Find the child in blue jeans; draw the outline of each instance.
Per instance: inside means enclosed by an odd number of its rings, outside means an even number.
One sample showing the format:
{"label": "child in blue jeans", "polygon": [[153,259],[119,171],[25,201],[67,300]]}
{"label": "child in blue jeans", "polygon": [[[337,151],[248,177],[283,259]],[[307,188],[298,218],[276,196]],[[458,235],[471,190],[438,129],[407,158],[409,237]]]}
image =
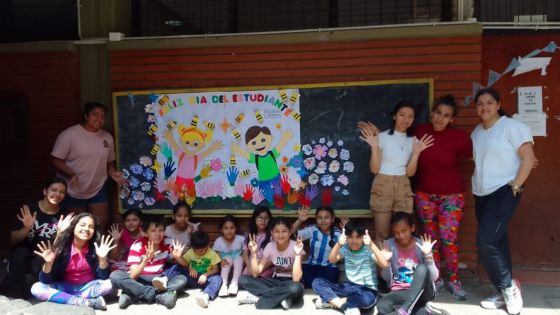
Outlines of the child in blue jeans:
{"label": "child in blue jeans", "polygon": [[[347,281],[341,284],[329,281],[323,278],[316,278],[312,283],[313,290],[320,296],[320,300],[316,300],[315,304],[317,308],[335,308],[340,310],[347,314],[360,315],[360,309],[368,309],[375,305],[377,297],[377,265],[381,268],[388,266],[388,262],[383,254],[370,238],[367,230],[357,222],[350,221],[345,227],[337,242],[332,249],[329,255],[329,261],[334,264],[344,258],[345,269]],[[342,301],[341,297],[348,297],[345,303]]]}
{"label": "child in blue jeans", "polygon": [[180,273],[187,273],[187,287],[202,288],[203,292],[196,296],[196,300],[197,304],[204,308],[208,307],[209,300],[215,300],[223,280],[219,274],[219,266],[221,259],[217,252],[208,247],[209,243],[209,237],[207,233],[203,231],[196,231],[191,236],[191,248],[181,257],[177,257],[177,264],[188,268],[188,274],[184,268],[177,268]]}

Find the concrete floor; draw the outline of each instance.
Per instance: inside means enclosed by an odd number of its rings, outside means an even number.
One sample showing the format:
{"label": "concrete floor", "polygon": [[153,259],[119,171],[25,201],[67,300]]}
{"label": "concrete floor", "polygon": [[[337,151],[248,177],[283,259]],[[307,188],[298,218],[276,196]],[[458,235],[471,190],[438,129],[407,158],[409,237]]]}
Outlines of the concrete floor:
{"label": "concrete floor", "polygon": [[[199,290],[193,289],[187,291],[188,296],[182,296],[178,299],[176,307],[170,311],[160,305],[131,305],[127,310],[120,310],[115,302],[110,302],[106,312],[97,312],[97,314],[126,314],[143,315],[170,314],[184,315],[192,312],[197,314],[208,314],[241,315],[262,314],[309,315],[310,313],[327,315],[342,314],[333,310],[316,310],[312,302],[317,296],[310,290],[306,290],[303,305],[298,305],[287,311],[281,309],[269,310],[256,310],[253,305],[238,305],[235,298],[218,298],[211,302],[207,309],[200,308],[195,301],[195,297]],[[445,309],[453,315],[506,315],[505,310],[487,310],[480,308],[479,301],[493,292],[490,285],[483,285],[474,280],[464,280],[464,287],[469,295],[466,301],[457,301],[447,290],[442,290],[434,303],[435,306]],[[557,287],[552,287],[525,285],[521,288],[524,300],[524,308],[521,315],[545,315],[560,314],[560,283]]]}

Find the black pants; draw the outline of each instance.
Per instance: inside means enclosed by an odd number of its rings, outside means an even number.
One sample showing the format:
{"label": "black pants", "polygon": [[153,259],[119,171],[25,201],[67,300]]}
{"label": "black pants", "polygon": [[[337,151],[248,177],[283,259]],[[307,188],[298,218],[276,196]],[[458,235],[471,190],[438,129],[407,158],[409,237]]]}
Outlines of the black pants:
{"label": "black pants", "polygon": [[10,271],[0,286],[0,290],[5,294],[11,297],[18,298],[27,298],[31,296],[30,287],[36,282],[38,282],[38,274],[42,267],[44,260],[39,256],[34,254],[32,248],[25,246],[18,246],[12,249],[11,248],[8,258]]}
{"label": "black pants", "polygon": [[506,184],[493,193],[485,196],[475,196],[475,207],[478,224],[477,238],[478,256],[491,282],[497,290],[501,290],[509,286],[512,280],[512,266],[510,249],[508,237],[508,228],[517,206],[521,198],[520,194],[514,197],[510,186]]}
{"label": "black pants", "polygon": [[[158,292],[152,285],[151,281],[154,277],[162,275],[142,275],[136,280],[132,279],[128,273],[121,271],[115,271],[111,273],[110,278],[112,284],[114,288],[121,289],[124,293],[128,295],[135,301],[141,300],[151,304],[155,301],[155,297]],[[185,276],[181,275],[176,275],[168,279],[167,288],[168,291],[177,291],[182,289],[186,286],[187,280]]]}
{"label": "black pants", "polygon": [[295,282],[290,278],[255,278],[251,276],[241,276],[239,283],[240,287],[259,297],[256,307],[258,309],[273,309],[280,305],[280,302],[285,299],[291,299],[295,300],[303,298],[303,287],[301,283]]}
{"label": "black pants", "polygon": [[425,264],[418,264],[415,269],[410,289],[406,290],[396,290],[391,292],[380,299],[377,304],[378,314],[383,315],[389,315],[397,314],[397,309],[402,308],[413,314],[425,314],[424,306],[435,297],[432,281],[430,279],[429,270]]}

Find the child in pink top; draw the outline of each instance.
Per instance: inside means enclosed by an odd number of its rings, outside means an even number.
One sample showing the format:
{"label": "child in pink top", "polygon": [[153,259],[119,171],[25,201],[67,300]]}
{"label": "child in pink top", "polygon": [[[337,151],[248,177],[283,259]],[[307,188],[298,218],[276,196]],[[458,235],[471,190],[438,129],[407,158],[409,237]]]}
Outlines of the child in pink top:
{"label": "child in pink top", "polygon": [[113,270],[120,270],[126,272],[128,271],[127,259],[130,248],[134,242],[144,235],[142,228],[143,219],[143,214],[141,210],[137,209],[129,209],[124,213],[122,214],[124,229],[121,230],[117,224],[112,225],[109,231],[117,246],[111,251],[110,258],[111,256],[110,262]]}
{"label": "child in pink top", "polygon": [[111,236],[102,236],[99,244],[95,243],[98,226],[95,218],[92,214],[84,212],[74,217],[68,227],[61,231],[59,226],[59,235],[53,247],[50,241],[38,243],[38,250],[34,252],[43,258],[44,264],[39,275],[40,282],[35,283],[31,288],[31,292],[34,297],[42,301],[48,301],[63,304],[87,306],[97,309],[106,310],[106,305],[102,296],[111,293],[112,287],[109,276],[111,270],[106,256],[115,246]]}
{"label": "child in pink top", "polygon": [[[263,254],[263,250],[270,241],[271,240],[270,229],[272,217],[272,213],[268,207],[263,205],[258,205],[254,210],[248,226],[248,230],[245,236],[245,242],[243,248],[243,260],[246,266],[242,274],[245,275],[250,275],[250,264],[251,264],[248,245],[250,241],[248,236],[252,235],[256,235],[257,251],[257,259],[261,259]],[[272,277],[272,269],[269,268],[261,273],[261,277]]]}

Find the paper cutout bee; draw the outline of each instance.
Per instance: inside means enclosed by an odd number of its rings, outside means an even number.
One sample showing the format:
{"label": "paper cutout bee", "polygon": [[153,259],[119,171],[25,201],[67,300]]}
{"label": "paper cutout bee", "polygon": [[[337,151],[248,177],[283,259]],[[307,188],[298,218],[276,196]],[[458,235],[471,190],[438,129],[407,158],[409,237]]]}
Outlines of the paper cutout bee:
{"label": "paper cutout bee", "polygon": [[244,120],[245,116],[243,113],[239,113],[235,119],[235,121],[239,124]]}
{"label": "paper cutout bee", "polygon": [[288,99],[287,94],[285,90],[279,90],[279,93],[281,98],[284,103],[287,102]]}
{"label": "paper cutout bee", "polygon": [[233,137],[237,140],[239,140],[241,136],[240,132],[238,131],[240,130],[234,129],[231,133]]}
{"label": "paper cutout bee", "polygon": [[154,145],[151,150],[152,151],[150,151],[152,155],[156,155],[159,151],[160,150],[160,146],[158,144],[154,144]]}
{"label": "paper cutout bee", "polygon": [[235,167],[236,165],[236,157],[233,153],[231,156],[230,154],[230,158],[229,160],[230,162],[230,166]]}
{"label": "paper cutout bee", "polygon": [[168,122],[167,126],[168,130],[172,130],[173,129],[177,126],[177,122],[172,120]]}
{"label": "paper cutout bee", "polygon": [[296,102],[299,96],[299,95],[297,91],[293,91],[289,101],[293,104]]}
{"label": "paper cutout bee", "polygon": [[193,116],[193,117],[191,121],[191,126],[193,127],[197,127],[199,121],[199,117],[197,115]]}
{"label": "paper cutout bee", "polygon": [[255,114],[255,116],[258,122],[262,124],[263,122],[263,117],[261,113],[262,112],[256,111]]}
{"label": "paper cutout bee", "polygon": [[157,102],[161,105],[159,106],[163,106],[168,102],[169,98],[167,95],[165,95]]}
{"label": "paper cutout bee", "polygon": [[244,170],[240,172],[240,176],[244,178],[245,177],[249,176],[251,172],[249,171],[251,170],[248,169]]}
{"label": "paper cutout bee", "polygon": [[[207,127],[209,129],[214,130],[215,128],[215,124],[213,122],[209,121],[204,121],[204,123],[203,123],[205,127]],[[198,118],[196,115],[195,118],[196,116],[198,120]]]}
{"label": "paper cutout bee", "polygon": [[292,115],[292,116],[296,121],[300,121],[301,117],[301,113],[297,112],[298,111],[293,111],[291,115]]}
{"label": "paper cutout bee", "polygon": [[147,133],[149,134],[147,135],[153,136],[158,129],[158,128],[155,124],[151,124],[148,129]]}

